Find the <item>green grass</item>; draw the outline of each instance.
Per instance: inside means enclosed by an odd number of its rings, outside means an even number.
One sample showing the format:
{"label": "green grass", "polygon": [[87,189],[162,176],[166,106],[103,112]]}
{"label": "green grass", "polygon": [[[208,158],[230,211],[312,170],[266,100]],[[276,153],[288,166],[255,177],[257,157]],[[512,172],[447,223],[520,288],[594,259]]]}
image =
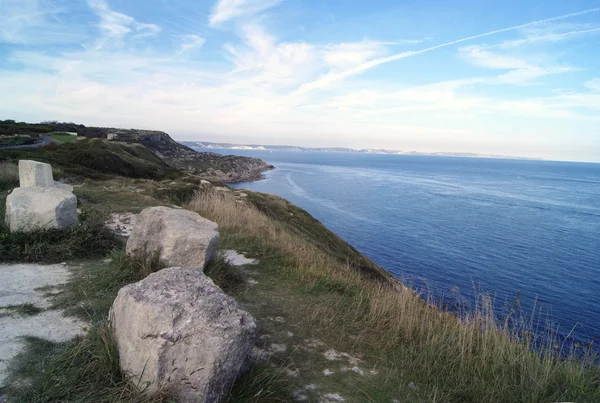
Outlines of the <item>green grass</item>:
{"label": "green grass", "polygon": [[23,303],[25,304],[0,306],[0,317],[4,316],[8,316],[12,313],[23,316],[29,316],[36,315],[42,311],[42,309],[30,303]]}
{"label": "green grass", "polygon": [[50,135],[53,139],[60,142],[61,143],[69,143],[78,141],[78,137],[67,134],[55,133],[54,133]]}
{"label": "green grass", "polygon": [[33,144],[38,142],[39,137],[35,133],[30,135],[12,136],[0,136],[0,146],[15,146]]}
{"label": "green grass", "polygon": [[66,176],[82,179],[108,179],[118,176],[137,178],[160,179],[178,174],[143,145],[111,142],[98,139],[86,140],[88,139],[59,145],[51,144],[45,147],[22,149],[0,149],[0,161],[16,161],[22,159],[29,159],[49,163],[55,168],[60,168]]}
{"label": "green grass", "polygon": [[34,402],[151,402],[167,401],[165,396],[146,396],[129,381],[119,368],[118,353],[108,325],[104,323],[91,327],[86,335],[70,342],[62,343],[53,343],[45,340],[30,337],[26,339],[26,349],[11,362],[11,375],[12,385],[5,389],[8,401],[17,403]]}
{"label": "green grass", "polygon": [[10,232],[3,222],[5,196],[0,197],[1,220],[0,225],[0,261],[5,262],[33,262],[56,263],[74,259],[80,259],[102,256],[119,245],[119,240],[105,225],[105,215],[94,209],[84,209],[80,217],[80,225],[69,229],[61,230],[39,230],[31,232]]}
{"label": "green grass", "polygon": [[76,270],[72,279],[54,298],[51,309],[64,309],[66,313],[83,319],[90,323],[90,328],[85,336],[66,343],[54,343],[34,338],[27,338],[27,348],[10,364],[11,372],[9,381],[13,384],[5,392],[11,402],[34,402],[77,401],[99,402],[106,401],[142,402],[168,401],[167,395],[145,396],[120,371],[118,361],[118,353],[107,322],[108,312],[119,289],[126,285],[140,280],[161,267],[156,258],[129,258],[121,251],[115,251],[110,256],[110,262],[82,261]]}
{"label": "green grass", "polygon": [[19,179],[18,164],[6,161],[4,162],[0,162],[0,192],[19,186]]}
{"label": "green grass", "polygon": [[151,273],[163,268],[155,257],[137,258],[128,257],[122,250],[114,250],[105,261],[83,261],[74,268],[74,275],[70,282],[66,284],[59,294],[54,297],[52,309],[63,309],[69,314],[94,323],[103,323],[107,318],[109,309],[117,295],[118,290],[124,286],[141,280]]}

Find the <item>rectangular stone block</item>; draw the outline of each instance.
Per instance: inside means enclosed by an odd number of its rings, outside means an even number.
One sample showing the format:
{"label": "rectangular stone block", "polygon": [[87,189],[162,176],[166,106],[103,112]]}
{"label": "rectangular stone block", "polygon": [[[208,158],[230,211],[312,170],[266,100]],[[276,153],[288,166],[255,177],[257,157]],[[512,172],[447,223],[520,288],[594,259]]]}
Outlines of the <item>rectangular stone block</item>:
{"label": "rectangular stone block", "polygon": [[29,160],[20,160],[18,164],[19,170],[20,187],[54,187],[54,182],[52,174],[52,168],[50,164]]}

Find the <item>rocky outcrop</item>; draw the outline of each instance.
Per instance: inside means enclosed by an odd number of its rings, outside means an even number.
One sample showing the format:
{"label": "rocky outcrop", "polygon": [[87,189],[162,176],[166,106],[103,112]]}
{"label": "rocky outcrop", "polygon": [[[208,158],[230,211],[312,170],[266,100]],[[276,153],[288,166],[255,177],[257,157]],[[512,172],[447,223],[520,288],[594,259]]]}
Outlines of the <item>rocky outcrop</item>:
{"label": "rocky outcrop", "polygon": [[151,207],[142,211],[136,218],[132,232],[127,243],[126,250],[129,255],[158,254],[159,259],[167,266],[197,267],[204,268],[207,263],[215,257],[219,238],[218,225],[202,217],[196,213],[187,210],[162,207]]}
{"label": "rocky outcrop", "polygon": [[12,232],[19,231],[31,231],[41,229],[63,229],[78,225],[77,206],[77,199],[71,192],[57,187],[51,187],[23,187],[14,189],[10,195],[6,198],[6,213],[5,217],[6,223]]}
{"label": "rocky outcrop", "polygon": [[251,315],[239,308],[235,300],[225,294],[198,268],[172,267],[152,274],[140,282],[128,285],[120,290],[111,310],[111,321],[120,359],[120,365],[123,371],[133,377],[132,381],[150,393],[163,389],[173,392],[178,402],[217,402],[225,395],[238,374],[240,367],[256,339],[257,325]]}
{"label": "rocky outcrop", "polygon": [[105,128],[88,127],[85,136],[106,138],[115,141],[143,144],[172,168],[183,170],[210,180],[231,183],[259,180],[263,177],[262,172],[275,168],[274,167],[257,158],[234,156],[224,156],[215,153],[199,152],[175,141],[165,132],[149,130]]}
{"label": "rocky outcrop", "polygon": [[50,164],[29,160],[21,160],[18,162],[20,186],[21,188],[29,187],[45,187],[54,186],[54,182],[52,172],[52,168]]}

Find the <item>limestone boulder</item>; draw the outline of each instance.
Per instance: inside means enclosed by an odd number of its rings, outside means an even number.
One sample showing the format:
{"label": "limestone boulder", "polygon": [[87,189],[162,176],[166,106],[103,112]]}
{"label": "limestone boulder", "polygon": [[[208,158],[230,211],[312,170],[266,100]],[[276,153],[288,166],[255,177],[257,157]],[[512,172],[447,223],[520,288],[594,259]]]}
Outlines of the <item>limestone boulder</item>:
{"label": "limestone boulder", "polygon": [[5,219],[7,225],[12,232],[19,231],[31,231],[39,229],[63,229],[78,225],[77,204],[77,200],[75,195],[68,191],[57,187],[20,187],[13,190],[6,200],[6,212]]}
{"label": "limestone boulder", "polygon": [[121,370],[133,377],[132,381],[150,393],[165,389],[173,392],[177,402],[218,402],[226,393],[238,374],[242,363],[254,344],[257,332],[257,324],[251,315],[240,308],[234,299],[226,295],[203,273],[201,268],[188,268],[174,267],[161,270],[136,283],[125,286],[119,291],[111,309],[111,325],[119,353]]}
{"label": "limestone boulder", "polygon": [[198,267],[204,268],[208,262],[215,257],[219,238],[218,225],[213,222],[202,217],[196,213],[187,210],[162,207],[151,207],[142,211],[136,218],[134,226],[126,246],[126,250],[129,255],[157,254],[162,262],[167,266]]}
{"label": "limestone boulder", "polygon": [[54,186],[54,182],[52,174],[52,168],[50,164],[29,160],[19,160],[18,166],[19,170],[20,187],[49,187]]}

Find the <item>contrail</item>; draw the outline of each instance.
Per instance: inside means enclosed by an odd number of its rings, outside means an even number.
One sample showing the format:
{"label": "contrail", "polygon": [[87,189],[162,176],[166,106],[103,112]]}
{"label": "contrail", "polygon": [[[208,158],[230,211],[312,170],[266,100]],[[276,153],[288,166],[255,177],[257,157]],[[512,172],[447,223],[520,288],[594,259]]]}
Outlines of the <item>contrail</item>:
{"label": "contrail", "polygon": [[396,54],[391,56],[375,59],[348,70],[335,74],[329,74],[317,80],[310,83],[304,84],[297,89],[293,94],[299,94],[308,92],[320,88],[324,87],[333,82],[338,81],[347,77],[359,74],[367,70],[382,64],[394,61],[441,48],[476,39],[501,33],[516,30],[530,26],[545,23],[600,11],[600,7],[590,9],[541,20],[529,22],[524,24],[496,30],[485,33],[467,37],[438,45],[415,51],[409,51]]}

